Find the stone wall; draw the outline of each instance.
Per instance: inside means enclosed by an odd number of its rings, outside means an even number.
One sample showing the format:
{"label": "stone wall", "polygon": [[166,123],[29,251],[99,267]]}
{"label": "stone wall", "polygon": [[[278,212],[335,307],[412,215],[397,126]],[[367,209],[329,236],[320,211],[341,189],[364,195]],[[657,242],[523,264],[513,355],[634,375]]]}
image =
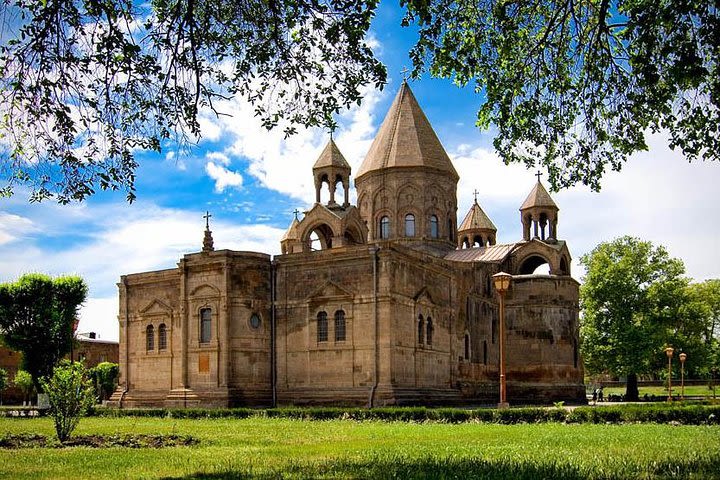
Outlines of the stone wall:
{"label": "stone wall", "polygon": [[[305,254],[276,257],[277,267],[276,289],[277,293],[276,323],[277,327],[277,393],[279,404],[331,403],[338,404],[366,404],[374,378],[374,325],[373,266],[374,256],[367,246],[355,246]],[[318,315],[325,313],[327,321],[327,340],[321,340],[318,335]],[[345,339],[336,336],[335,319],[343,311],[345,323]]]}

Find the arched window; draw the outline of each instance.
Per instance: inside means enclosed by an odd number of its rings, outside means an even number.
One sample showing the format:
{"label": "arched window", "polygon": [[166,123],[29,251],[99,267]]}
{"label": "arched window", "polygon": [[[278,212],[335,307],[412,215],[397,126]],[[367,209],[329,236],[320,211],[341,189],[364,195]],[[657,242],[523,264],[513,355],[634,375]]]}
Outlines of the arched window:
{"label": "arched window", "polygon": [[390,235],[390,222],[389,217],[385,216],[383,216],[380,220],[380,226],[379,231],[381,240],[382,239],[388,239]]}
{"label": "arched window", "polygon": [[433,331],[434,329],[432,320],[429,316],[427,319],[426,334],[426,341],[427,345],[432,345],[433,339]]}
{"label": "arched window", "polygon": [[317,314],[317,342],[327,342],[328,338],[328,331],[327,312],[322,311]]}
{"label": "arched window", "polygon": [[405,236],[408,237],[414,237],[415,235],[415,216],[412,214],[407,214],[405,217]]}
{"label": "arched window", "polygon": [[438,238],[439,236],[439,230],[438,217],[435,215],[431,215],[430,218],[430,234],[431,238]]}
{"label": "arched window", "polygon": [[346,340],[346,329],[345,314],[343,310],[339,310],[335,312],[334,324],[335,328],[335,341],[337,342]]}
{"label": "arched window", "polygon": [[576,341],[573,341],[573,362],[574,368],[578,369],[578,361],[579,357],[578,346]]}
{"label": "arched window", "polygon": [[204,308],[200,310],[200,343],[209,343],[211,340],[212,327],[211,329],[212,321],[212,310],[209,308]]}
{"label": "arched window", "polygon": [[491,338],[492,344],[495,344],[497,340],[497,327],[498,325],[495,311],[494,310],[490,312],[491,330]]}
{"label": "arched window", "polygon": [[158,348],[159,350],[163,350],[167,349],[167,331],[166,326],[164,323],[159,326],[158,331]]}
{"label": "arched window", "polygon": [[146,328],[146,347],[147,351],[151,351],[154,350],[154,329],[153,325],[148,325]]}
{"label": "arched window", "polygon": [[470,336],[467,332],[464,337],[464,358],[465,360],[469,360],[470,356]]}
{"label": "arched window", "polygon": [[424,323],[423,316],[420,314],[418,317],[418,343],[422,345],[424,342]]}

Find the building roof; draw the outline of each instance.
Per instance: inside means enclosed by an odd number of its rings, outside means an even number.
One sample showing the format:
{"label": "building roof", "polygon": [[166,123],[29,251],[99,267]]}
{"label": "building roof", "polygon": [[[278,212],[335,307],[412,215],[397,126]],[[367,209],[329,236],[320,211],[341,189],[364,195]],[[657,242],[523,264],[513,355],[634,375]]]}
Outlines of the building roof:
{"label": "building roof", "polygon": [[511,252],[526,242],[520,242],[508,244],[487,246],[455,250],[448,253],[444,258],[448,260],[460,262],[475,262],[498,263],[502,262]]}
{"label": "building roof", "polygon": [[312,168],[315,169],[326,167],[335,167],[350,170],[351,167],[342,154],[335,143],[332,138],[331,138]]}
{"label": "building roof", "polygon": [[406,167],[422,167],[435,169],[452,175],[455,179],[459,177],[447,154],[407,83],[403,82],[397,95],[384,120],[356,176],[358,178],[370,172],[387,168]]}
{"label": "building roof", "polygon": [[497,231],[497,230],[493,223],[485,213],[476,201],[475,201],[468,212],[460,226],[458,228],[458,232],[470,230],[478,230],[483,229]]}
{"label": "building roof", "polygon": [[520,208],[520,210],[536,207],[547,207],[559,209],[539,180],[538,181]]}
{"label": "building roof", "polygon": [[295,217],[281,239],[281,242],[287,240],[298,240],[297,231],[297,227],[299,223],[297,217]]}

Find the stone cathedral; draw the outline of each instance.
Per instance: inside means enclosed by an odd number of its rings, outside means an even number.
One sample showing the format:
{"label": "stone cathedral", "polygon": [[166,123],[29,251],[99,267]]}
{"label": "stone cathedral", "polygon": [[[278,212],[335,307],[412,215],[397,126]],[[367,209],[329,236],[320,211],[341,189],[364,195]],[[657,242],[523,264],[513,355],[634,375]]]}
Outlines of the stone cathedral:
{"label": "stone cathedral", "polygon": [[[403,83],[356,176],[357,206],[349,202],[351,168],[331,139],[312,168],[317,201],[299,220],[296,216],[281,240],[281,255],[215,249],[207,223],[202,251],[183,255],[176,268],[122,276],[119,286],[120,384],[110,403],[119,406],[257,406],[319,404],[382,406],[410,404],[441,405],[496,404],[499,393],[499,298],[490,276],[503,270],[514,275],[505,299],[505,344],[507,391],[509,403],[584,402],[583,371],[578,349],[579,283],[570,276],[571,257],[565,242],[558,237],[558,208],[539,180],[519,208],[523,239],[513,243],[496,244],[497,229],[476,200],[458,226],[456,189],[459,176],[408,85]],[[550,274],[533,273],[546,263]]]}

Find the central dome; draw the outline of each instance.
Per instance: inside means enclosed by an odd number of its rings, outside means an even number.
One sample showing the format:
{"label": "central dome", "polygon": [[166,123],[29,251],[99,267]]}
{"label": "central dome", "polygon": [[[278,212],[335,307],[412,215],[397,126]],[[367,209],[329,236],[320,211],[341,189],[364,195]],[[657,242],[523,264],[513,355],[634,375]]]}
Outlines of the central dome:
{"label": "central dome", "polygon": [[404,81],[377,134],[356,176],[356,180],[371,172],[390,168],[423,167],[449,174],[457,181],[459,177],[442,145],[408,85]]}

